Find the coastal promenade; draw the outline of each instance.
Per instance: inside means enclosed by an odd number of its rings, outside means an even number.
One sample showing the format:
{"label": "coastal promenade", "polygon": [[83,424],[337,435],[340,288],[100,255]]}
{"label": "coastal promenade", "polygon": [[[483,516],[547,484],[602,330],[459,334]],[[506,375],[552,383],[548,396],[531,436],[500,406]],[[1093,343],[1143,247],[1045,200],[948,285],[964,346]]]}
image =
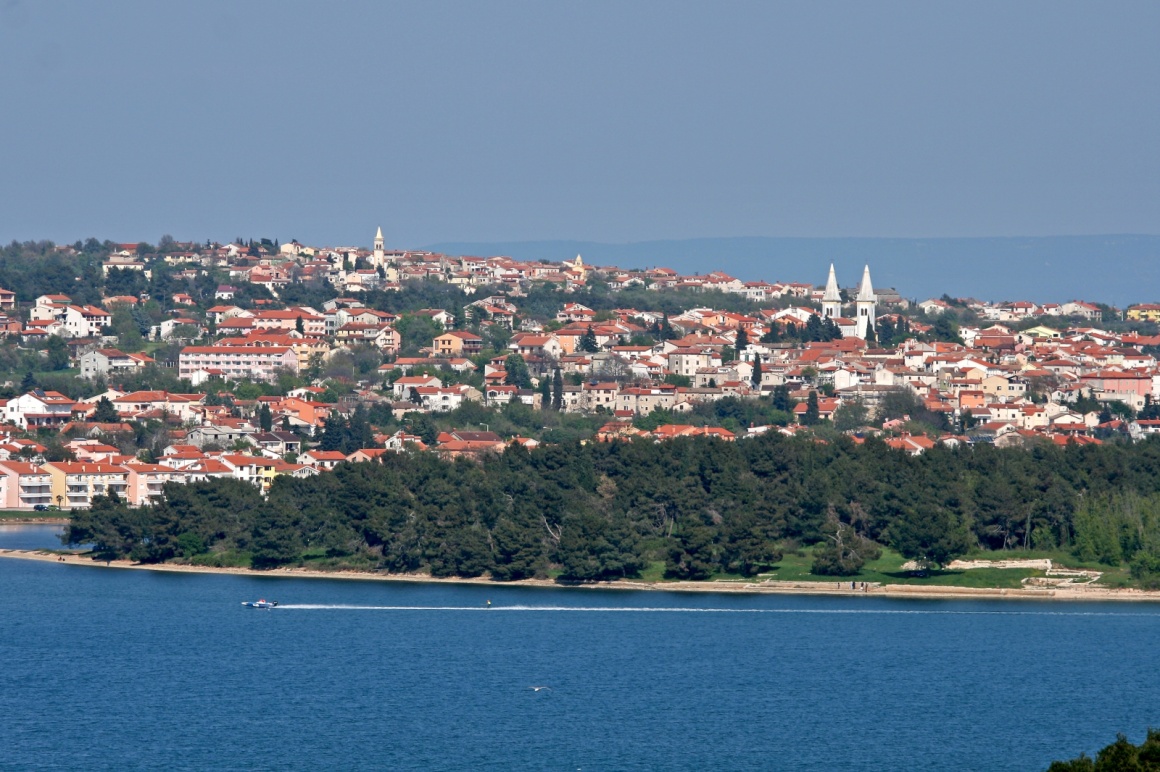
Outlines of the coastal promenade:
{"label": "coastal promenade", "polygon": [[91,568],[270,577],[334,579],[365,581],[417,582],[450,585],[520,586],[527,587],[680,592],[809,595],[844,597],[855,596],[930,599],[974,599],[1160,602],[1160,592],[1128,588],[1111,588],[1088,584],[1059,587],[986,588],[867,583],[846,581],[784,581],[772,580],[750,581],[694,581],[648,582],[634,580],[582,583],[562,583],[546,579],[527,579],[510,582],[498,582],[485,578],[438,578],[425,574],[393,574],[344,570],[324,571],[297,567],[262,570],[233,567],[212,567],[177,564],[141,564],[126,560],[94,561],[88,556],[39,550],[0,549],[0,558],[30,560]]}

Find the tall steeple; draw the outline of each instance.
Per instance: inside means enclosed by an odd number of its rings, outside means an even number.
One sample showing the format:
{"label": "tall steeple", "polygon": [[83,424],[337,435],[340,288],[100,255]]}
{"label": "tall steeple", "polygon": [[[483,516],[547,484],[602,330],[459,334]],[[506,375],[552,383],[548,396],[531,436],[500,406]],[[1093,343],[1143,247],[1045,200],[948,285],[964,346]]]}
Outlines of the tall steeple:
{"label": "tall steeple", "polygon": [[383,265],[385,259],[384,248],[384,240],[381,227],[378,227],[374,241],[374,249],[372,261],[373,266],[377,268]]}
{"label": "tall steeple", "polygon": [[865,339],[869,329],[876,328],[876,296],[873,290],[868,264],[866,264],[856,300],[857,316],[857,337]]}
{"label": "tall steeple", "polygon": [[837,283],[834,265],[831,263],[825,290],[822,300],[822,319],[841,318],[842,308],[841,294]]}

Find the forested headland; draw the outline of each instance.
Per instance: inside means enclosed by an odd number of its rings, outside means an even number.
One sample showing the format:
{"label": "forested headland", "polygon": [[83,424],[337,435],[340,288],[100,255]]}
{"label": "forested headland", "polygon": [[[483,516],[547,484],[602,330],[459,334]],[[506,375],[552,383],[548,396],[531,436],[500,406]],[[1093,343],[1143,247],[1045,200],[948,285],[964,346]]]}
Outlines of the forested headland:
{"label": "forested headland", "polygon": [[938,447],[917,457],[892,450],[874,438],[860,443],[767,435],[734,443],[705,438],[655,442],[567,443],[528,451],[518,446],[480,461],[445,461],[432,454],[386,454],[380,463],[342,464],[332,473],[305,479],[277,477],[266,498],[252,485],[227,478],[165,487],[164,498],[152,507],[132,508],[113,498],[99,497],[90,510],[74,512],[65,536],[70,543],[95,545],[94,556],[154,563],[175,560],[211,565],[250,565],[259,569],[308,562],[319,566],[509,580],[540,576],[583,581],[631,577],[661,561],[670,579],[703,579],[724,574],[751,576],[774,568],[785,553],[812,544],[815,574],[851,576],[884,545],[926,565],[939,566],[971,550],[1063,549],[1082,560],[1131,565],[1134,577],[1148,585],[1160,578],[1160,442],[1018,449]]}
{"label": "forested headland", "polygon": [[1133,744],[1122,734],[1112,743],[1100,750],[1094,759],[1083,754],[1076,758],[1066,761],[1055,761],[1046,772],[1160,772],[1160,731],[1149,729],[1144,742],[1137,746]]}

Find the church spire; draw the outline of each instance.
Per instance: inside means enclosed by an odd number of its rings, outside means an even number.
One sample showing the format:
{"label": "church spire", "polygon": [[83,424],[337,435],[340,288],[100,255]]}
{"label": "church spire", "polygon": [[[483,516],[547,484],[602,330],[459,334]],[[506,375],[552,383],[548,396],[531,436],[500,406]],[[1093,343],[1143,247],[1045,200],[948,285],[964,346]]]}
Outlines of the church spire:
{"label": "church spire", "polygon": [[841,297],[839,288],[837,283],[834,265],[831,263],[828,277],[823,298],[823,302],[841,302]]}
{"label": "church spire", "polygon": [[866,264],[856,300],[859,302],[876,302],[876,297],[873,290],[870,275],[869,267]]}
{"label": "church spire", "polygon": [[824,294],[821,302],[823,319],[834,319],[841,318],[842,314],[842,303],[841,294],[837,282],[834,266],[831,262],[828,277]]}
{"label": "church spire", "polygon": [[873,289],[868,265],[866,265],[864,271],[859,290],[855,303],[857,312],[856,318],[857,328],[856,336],[864,340],[867,338],[869,330],[876,328],[876,296]]}
{"label": "church spire", "polygon": [[374,242],[371,260],[372,265],[376,268],[383,266],[385,261],[384,244],[384,240],[380,225],[377,230]]}

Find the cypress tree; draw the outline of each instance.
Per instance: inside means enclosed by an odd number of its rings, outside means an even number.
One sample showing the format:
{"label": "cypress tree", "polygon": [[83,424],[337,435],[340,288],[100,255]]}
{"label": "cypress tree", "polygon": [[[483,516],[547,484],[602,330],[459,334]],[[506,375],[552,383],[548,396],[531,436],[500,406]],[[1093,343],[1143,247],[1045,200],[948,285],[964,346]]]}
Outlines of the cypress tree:
{"label": "cypress tree", "polygon": [[745,350],[748,345],[748,336],[746,330],[739,327],[735,343],[736,353],[736,357],[739,361],[741,359]]}
{"label": "cypress tree", "polygon": [[553,375],[552,390],[552,408],[556,410],[561,410],[563,406],[563,380],[561,370],[556,368]]}
{"label": "cypress tree", "polygon": [[818,395],[816,390],[811,390],[808,395],[806,412],[804,414],[802,423],[806,425],[816,425],[820,420],[820,414],[818,400]]}
{"label": "cypress tree", "polygon": [[549,379],[546,374],[540,377],[540,383],[541,409],[546,410],[551,408],[551,403],[552,399],[551,394],[551,384]]}
{"label": "cypress tree", "polygon": [[273,420],[271,410],[267,403],[262,403],[258,410],[257,418],[262,431],[268,432],[272,430]]}

